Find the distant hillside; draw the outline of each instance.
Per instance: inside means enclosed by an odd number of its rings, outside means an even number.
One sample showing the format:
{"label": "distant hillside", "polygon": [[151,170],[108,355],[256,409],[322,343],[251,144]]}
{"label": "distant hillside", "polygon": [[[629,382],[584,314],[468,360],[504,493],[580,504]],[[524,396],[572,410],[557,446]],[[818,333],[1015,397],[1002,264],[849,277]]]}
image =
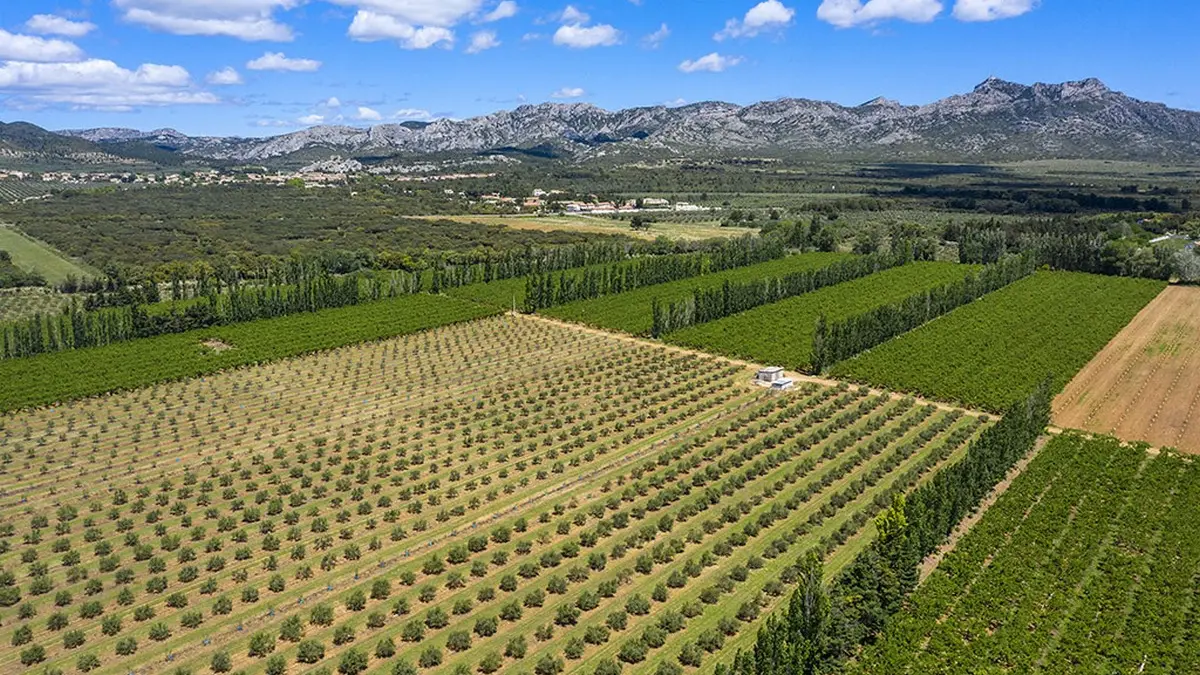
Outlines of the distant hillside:
{"label": "distant hillside", "polygon": [[[372,127],[320,126],[266,139],[190,137],[168,128],[145,133],[127,129],[93,129],[60,132],[62,136],[130,157],[140,148],[190,157],[235,162],[338,156],[350,158],[517,149],[533,149],[577,160],[614,155],[645,156],[712,155],[755,152],[882,161],[977,161],[1058,158],[1125,159],[1186,161],[1200,158],[1200,114],[1133,99],[1093,79],[1067,83],[1023,85],[992,78],[968,92],[922,106],[905,106],[881,97],[855,107],[804,99],[784,99],[743,106],[710,101],[674,108],[660,106],[607,111],[589,104],[534,104],[471,119],[379,125]],[[27,135],[55,136],[30,125],[8,125],[30,130]]]}

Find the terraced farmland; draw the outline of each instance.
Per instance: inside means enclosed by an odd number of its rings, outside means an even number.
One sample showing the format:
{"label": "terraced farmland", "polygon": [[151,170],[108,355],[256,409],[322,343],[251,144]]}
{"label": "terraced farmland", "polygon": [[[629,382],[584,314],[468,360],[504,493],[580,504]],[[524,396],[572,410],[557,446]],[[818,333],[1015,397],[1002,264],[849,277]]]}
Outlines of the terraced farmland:
{"label": "terraced farmland", "polygon": [[832,368],[835,376],[997,411],[1026,395],[1049,376],[1056,390],[1061,388],[1165,288],[1164,282],[1066,272],[1039,272]]}
{"label": "terraced farmland", "polygon": [[831,321],[847,318],[962,278],[979,267],[937,262],[916,262],[733,315],[726,318],[670,333],[665,339],[670,343],[759,362],[781,365],[798,370],[806,370],[809,366],[816,323],[822,315]]}
{"label": "terraced farmland", "polygon": [[1200,569],[1200,540],[1195,536],[1194,515],[1200,506],[1200,466],[1168,454],[1150,456],[1140,447],[1123,446],[1114,439],[1069,435],[1053,439],[913,596],[908,607],[849,672],[876,675],[1010,671],[1032,673],[1200,673],[1200,625],[1194,578]]}
{"label": "terraced farmland", "polygon": [[525,317],[494,317],[371,344],[1,418],[0,605],[8,607],[3,637],[14,646],[0,655],[0,672],[49,668],[98,673],[317,672],[324,667],[344,673],[587,672],[627,663],[625,672],[652,672],[668,661],[704,673],[752,640],[758,620],[784,601],[797,559],[815,546],[829,554],[827,568],[834,573],[873,535],[869,518],[901,492],[957,458],[989,422],[978,416],[848,387],[809,385],[779,396],[748,384],[752,370],[723,361]]}
{"label": "terraced farmland", "polygon": [[695,288],[718,288],[727,281],[745,281],[773,277],[820,268],[846,258],[846,254],[828,253],[807,253],[693,278],[641,288],[628,292],[575,302],[541,311],[544,315],[637,335],[648,335],[652,327],[652,306],[655,300],[666,303],[688,297]]}

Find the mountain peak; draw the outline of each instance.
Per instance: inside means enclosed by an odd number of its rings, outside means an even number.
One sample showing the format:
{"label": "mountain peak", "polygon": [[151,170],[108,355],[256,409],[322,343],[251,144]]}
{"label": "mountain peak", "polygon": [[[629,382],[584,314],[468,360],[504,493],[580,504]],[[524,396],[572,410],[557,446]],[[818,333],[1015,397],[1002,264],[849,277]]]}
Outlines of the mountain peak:
{"label": "mountain peak", "polygon": [[880,96],[859,105],[859,108],[875,107],[892,108],[899,108],[903,106],[897,101]]}

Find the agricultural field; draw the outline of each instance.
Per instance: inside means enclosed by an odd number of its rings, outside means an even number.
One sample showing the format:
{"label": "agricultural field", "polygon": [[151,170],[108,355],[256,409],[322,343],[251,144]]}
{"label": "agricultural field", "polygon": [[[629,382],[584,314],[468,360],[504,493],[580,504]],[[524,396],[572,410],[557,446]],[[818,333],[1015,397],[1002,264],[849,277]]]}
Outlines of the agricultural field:
{"label": "agricultural field", "polygon": [[687,328],[668,334],[665,339],[670,343],[758,362],[781,365],[797,370],[808,370],[816,324],[821,315],[835,322],[906,298],[917,293],[959,280],[979,267],[940,262],[914,262],[854,280],[760,307],[715,321]]}
{"label": "agricultural field", "polygon": [[1057,392],[1166,287],[1163,282],[1068,272],[1039,272],[865,353],[836,365],[832,370],[834,376],[997,411],[1022,398],[1048,377]]}
{"label": "agricultural field", "polygon": [[641,215],[656,220],[645,230],[632,230],[630,221],[599,216],[574,216],[570,215],[548,216],[514,215],[455,215],[422,217],[428,220],[500,226],[517,230],[617,235],[647,240],[653,240],[664,236],[676,240],[701,240],[719,238],[734,238],[757,232],[757,228],[722,227],[716,215],[708,216],[707,220],[676,219],[674,213],[647,212]]}
{"label": "agricultural field", "polygon": [[1168,453],[1149,455],[1142,446],[1125,446],[1115,439],[1068,434],[1053,439],[912,596],[907,607],[849,671],[857,675],[946,674],[990,672],[1167,674],[1200,672],[1200,623],[1197,619],[1195,576],[1200,569],[1200,541],[1195,532],[1195,514],[1200,507],[1200,465]]}
{"label": "agricultural field", "polygon": [[57,352],[22,358],[0,359],[0,411],[47,404],[219,371],[367,341],[377,340],[495,314],[498,310],[459,299],[421,294],[370,303],[114,343],[100,347]]}
{"label": "agricultural field", "polygon": [[39,197],[48,193],[49,191],[45,185],[40,182],[5,180],[0,180],[0,202],[12,202],[34,197]]}
{"label": "agricultural field", "polygon": [[848,254],[832,253],[806,253],[693,278],[645,287],[619,294],[579,301],[541,311],[544,315],[637,335],[648,335],[652,327],[652,306],[655,300],[666,303],[688,297],[696,288],[716,288],[727,282],[741,282],[779,276],[821,268],[847,258]]}
{"label": "agricultural field", "polygon": [[1200,287],[1171,286],[1165,290],[1139,313],[1067,386],[1054,403],[1054,423],[1061,427],[1087,430],[1115,436],[1130,441],[1144,441],[1156,446],[1174,447],[1186,452],[1200,453],[1200,419],[1195,415],[1200,395]]}
{"label": "agricultural field", "polygon": [[750,385],[751,367],[530,317],[505,315],[275,363],[5,416],[0,433],[0,604],[5,610],[1,672],[192,673],[403,673],[582,672],[654,672],[665,662],[705,674],[752,642],[762,618],[785,602],[797,559],[816,546],[832,574],[873,537],[871,517],[898,495],[964,455],[967,444],[990,424],[986,417],[858,388],[808,383],[781,395]]}
{"label": "agricultural field", "polygon": [[8,252],[16,266],[26,270],[39,272],[51,284],[60,284],[69,277],[82,279],[98,275],[94,269],[74,261],[47,245],[28,236],[11,226],[0,223],[0,249]]}
{"label": "agricultural field", "polygon": [[60,293],[41,287],[15,289],[0,289],[0,323],[23,319],[39,314],[57,314],[70,305],[72,298],[77,298],[82,302],[86,296],[82,294],[73,295]]}

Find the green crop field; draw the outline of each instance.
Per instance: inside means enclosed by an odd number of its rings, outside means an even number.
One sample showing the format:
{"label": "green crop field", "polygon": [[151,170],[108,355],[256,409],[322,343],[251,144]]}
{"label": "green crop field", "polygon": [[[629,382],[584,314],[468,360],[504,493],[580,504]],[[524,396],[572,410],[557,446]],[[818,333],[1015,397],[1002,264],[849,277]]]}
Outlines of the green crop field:
{"label": "green crop field", "polygon": [[[17,359],[0,359],[0,381],[7,383],[0,390],[0,411],[46,404],[218,371],[371,340],[376,340],[494,314],[497,310],[454,298],[417,294],[366,304],[129,341],[89,349],[71,350]],[[205,341],[218,348],[205,347]]]}
{"label": "green crop field", "polygon": [[1200,673],[1200,622],[1196,621],[1195,575],[1200,567],[1200,539],[1195,535],[1194,516],[1200,506],[1200,465],[1169,454],[1154,456],[1107,438],[1091,440],[1071,434],[1053,439],[913,595],[908,607],[848,672],[864,675],[995,673],[999,663],[1010,672],[1071,673]]}
{"label": "green crop field", "polygon": [[843,319],[905,298],[916,293],[958,280],[979,267],[937,262],[916,262],[757,308],[715,321],[671,333],[665,338],[671,343],[745,359],[759,363],[781,365],[800,370],[808,369],[816,323],[823,314],[829,320]]}
{"label": "green crop field", "polygon": [[0,224],[0,249],[9,252],[15,265],[25,270],[38,272],[51,284],[61,283],[69,277],[80,279],[96,276],[95,270],[74,261],[45,244],[29,237],[12,226]]}
{"label": "green crop field", "polygon": [[655,300],[664,303],[678,300],[690,295],[695,288],[718,288],[726,281],[746,281],[784,275],[823,267],[845,258],[847,254],[831,253],[808,253],[729,270],[699,277],[645,287],[624,293],[570,303],[542,311],[544,315],[638,335],[648,335],[652,327],[652,305]]}
{"label": "green crop field", "polygon": [[832,368],[836,376],[998,411],[1024,396],[1049,376],[1056,389],[1062,387],[1165,286],[1162,282],[1061,272],[1040,272]]}
{"label": "green crop field", "polygon": [[[751,370],[726,362],[520,316],[491,317],[359,346],[5,416],[0,427],[0,604],[5,610],[0,672],[193,673],[402,673],[602,671],[624,664],[627,672],[646,672],[683,660],[705,674],[749,643],[766,614],[785,603],[798,555],[820,546],[832,574],[874,535],[871,517],[891,500],[957,459],[989,423],[985,418],[851,387],[808,384],[781,396],[750,385]],[[263,335],[287,340],[283,328]]]}

